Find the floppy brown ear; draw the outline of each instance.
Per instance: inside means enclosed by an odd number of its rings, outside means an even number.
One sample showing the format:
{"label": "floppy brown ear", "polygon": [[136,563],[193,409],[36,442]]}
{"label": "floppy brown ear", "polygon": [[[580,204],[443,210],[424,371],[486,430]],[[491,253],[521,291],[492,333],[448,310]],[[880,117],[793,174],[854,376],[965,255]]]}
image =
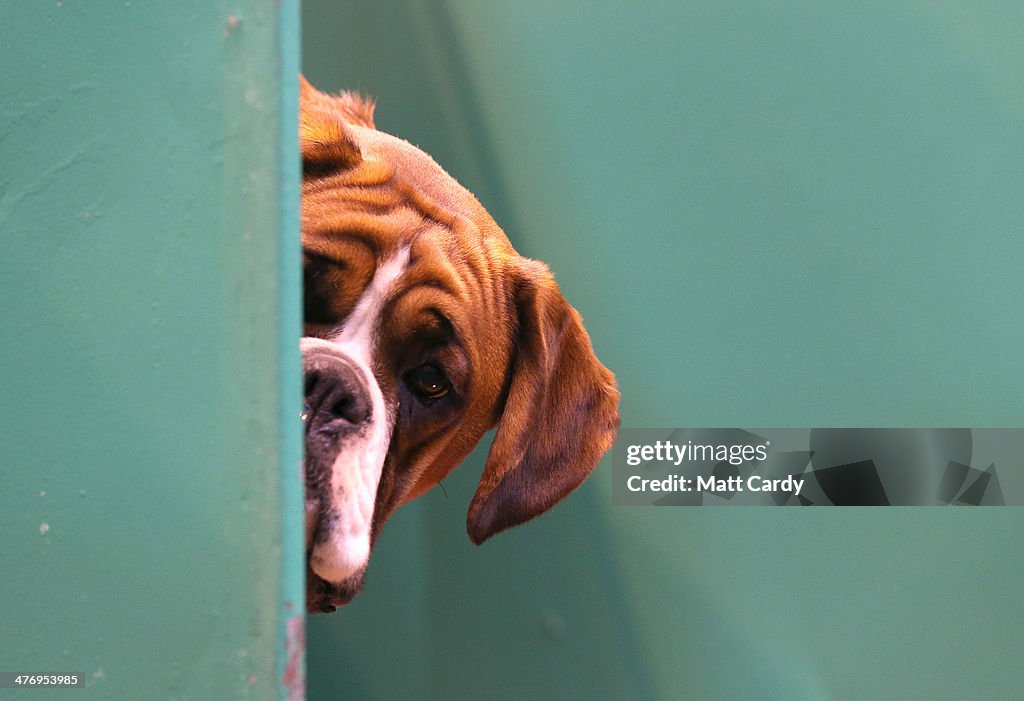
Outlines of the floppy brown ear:
{"label": "floppy brown ear", "polygon": [[362,158],[359,148],[349,132],[347,124],[373,127],[373,102],[354,93],[345,92],[337,96],[327,95],[314,87],[300,74],[299,144],[305,173],[344,169],[358,164]]}
{"label": "floppy brown ear", "polygon": [[612,445],[619,422],[618,395],[613,374],[597,360],[579,314],[565,301],[546,265],[524,258],[517,266],[515,295],[518,314],[516,349],[507,398],[478,488],[469,507],[467,526],[471,541],[479,544],[500,531],[525,522],[550,508],[578,487]]}

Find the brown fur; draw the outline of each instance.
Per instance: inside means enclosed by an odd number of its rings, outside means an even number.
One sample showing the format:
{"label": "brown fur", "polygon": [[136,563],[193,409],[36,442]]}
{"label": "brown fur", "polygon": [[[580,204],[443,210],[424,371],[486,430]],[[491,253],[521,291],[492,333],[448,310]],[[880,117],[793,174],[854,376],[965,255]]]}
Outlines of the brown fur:
{"label": "brown fur", "polygon": [[380,366],[374,369],[384,392],[397,390],[404,348],[416,339],[434,334],[447,339],[439,355],[460,391],[460,404],[451,416],[398,419],[378,491],[373,530],[374,538],[395,508],[431,489],[466,457],[488,429],[498,428],[479,485],[468,510],[467,529],[476,544],[503,530],[529,520],[560,501],[584,480],[613,442],[618,423],[618,394],[613,375],[597,360],[579,314],[565,301],[546,265],[519,256],[499,227],[475,198],[418,148],[373,129],[373,102],[349,92],[333,98],[318,91],[302,79],[299,141],[303,159],[302,239],[305,265],[307,334],[325,333],[345,320],[380,262],[399,246],[410,246],[412,264],[394,293],[378,343]]}

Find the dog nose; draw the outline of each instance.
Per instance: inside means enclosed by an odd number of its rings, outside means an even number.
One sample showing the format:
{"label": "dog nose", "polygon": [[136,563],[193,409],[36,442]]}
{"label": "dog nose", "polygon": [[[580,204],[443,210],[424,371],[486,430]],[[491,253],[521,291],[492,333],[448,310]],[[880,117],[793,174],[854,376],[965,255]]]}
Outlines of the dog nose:
{"label": "dog nose", "polygon": [[313,353],[303,357],[305,388],[305,412],[308,416],[307,427],[311,430],[322,428],[337,430],[349,427],[357,427],[371,420],[372,404],[362,372],[344,357],[323,353]]}

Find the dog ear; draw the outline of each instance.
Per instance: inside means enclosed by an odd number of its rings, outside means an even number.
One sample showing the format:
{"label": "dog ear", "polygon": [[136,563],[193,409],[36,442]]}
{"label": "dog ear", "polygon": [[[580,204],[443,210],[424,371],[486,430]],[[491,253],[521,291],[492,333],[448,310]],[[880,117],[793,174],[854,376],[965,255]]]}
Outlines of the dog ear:
{"label": "dog ear", "polygon": [[351,124],[373,128],[373,102],[354,93],[346,92],[336,96],[326,95],[315,88],[300,74],[299,144],[303,160],[304,172],[321,172],[351,168],[362,160],[361,152],[346,125]]}
{"label": "dog ear", "polygon": [[515,356],[503,410],[478,488],[470,504],[466,526],[472,542],[479,544],[500,531],[525,522],[552,507],[583,482],[612,444],[619,423],[618,404],[619,396],[612,373],[597,360],[579,314],[565,301],[545,264],[523,258],[517,265],[515,296],[518,318]]}

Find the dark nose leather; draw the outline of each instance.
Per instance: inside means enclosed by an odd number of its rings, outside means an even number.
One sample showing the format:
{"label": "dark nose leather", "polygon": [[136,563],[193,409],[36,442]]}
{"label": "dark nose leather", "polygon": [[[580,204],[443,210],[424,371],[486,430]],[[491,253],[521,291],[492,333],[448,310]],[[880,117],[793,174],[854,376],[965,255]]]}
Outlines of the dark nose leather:
{"label": "dark nose leather", "polygon": [[363,373],[344,355],[318,349],[303,356],[306,411],[308,415],[307,432],[329,432],[333,434],[340,434],[361,428],[372,420],[372,403]]}

